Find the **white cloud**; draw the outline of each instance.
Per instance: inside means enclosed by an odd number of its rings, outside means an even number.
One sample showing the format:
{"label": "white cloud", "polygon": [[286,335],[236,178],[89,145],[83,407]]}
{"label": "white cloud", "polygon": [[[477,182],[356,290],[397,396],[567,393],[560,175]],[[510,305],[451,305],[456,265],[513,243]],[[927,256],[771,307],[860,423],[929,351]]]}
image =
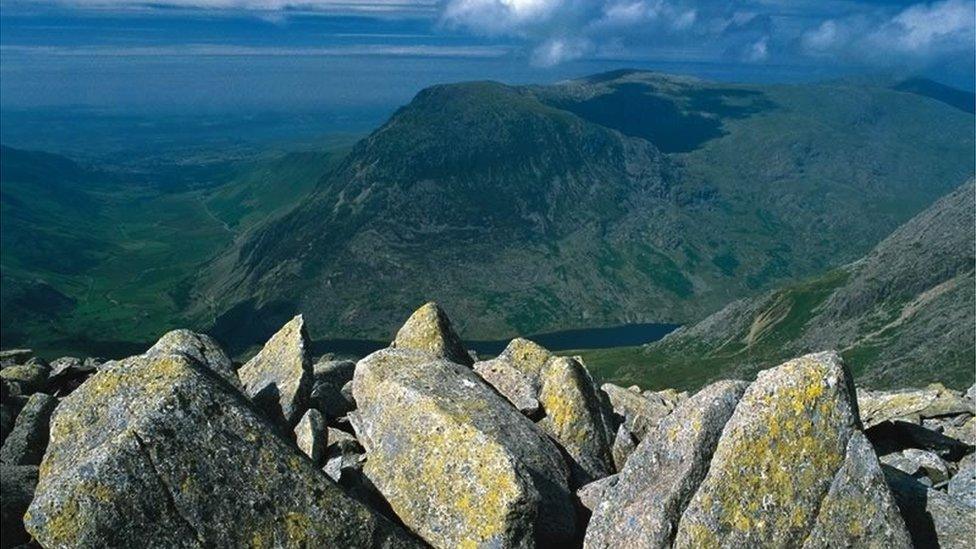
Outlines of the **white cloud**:
{"label": "white cloud", "polygon": [[548,40],[539,46],[533,51],[532,58],[532,63],[537,66],[548,67],[554,66],[567,61],[578,59],[590,52],[593,46],[585,40],[559,38]]}
{"label": "white cloud", "polygon": [[197,56],[220,57],[343,57],[372,56],[417,57],[487,58],[496,58],[512,53],[509,46],[464,46],[418,45],[399,46],[382,44],[333,47],[296,47],[252,46],[217,44],[175,44],[154,46],[36,46],[6,45],[0,46],[0,53],[7,55],[43,55],[63,57],[178,57]]}
{"label": "white cloud", "polygon": [[442,0],[6,0],[1,3],[6,7],[27,9],[50,6],[91,9],[149,9],[162,7],[215,10],[237,10],[270,12],[287,10],[292,11],[307,11],[337,13],[396,14],[404,15],[425,13],[434,14],[439,8]]}

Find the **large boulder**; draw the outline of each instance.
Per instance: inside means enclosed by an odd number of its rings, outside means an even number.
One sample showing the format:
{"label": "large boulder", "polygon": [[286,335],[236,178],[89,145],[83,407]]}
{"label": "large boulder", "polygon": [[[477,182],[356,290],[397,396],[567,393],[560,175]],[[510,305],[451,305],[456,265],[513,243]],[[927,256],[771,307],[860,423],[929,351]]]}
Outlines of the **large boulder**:
{"label": "large boulder", "polygon": [[307,408],[312,387],[313,371],[307,352],[308,344],[308,337],[304,327],[303,317],[299,314],[282,327],[266,344],[260,352],[240,368],[238,375],[247,395],[273,420],[290,428],[297,424]]}
{"label": "large boulder", "polygon": [[614,413],[621,417],[623,424],[638,440],[642,440],[645,436],[657,423],[662,418],[669,414],[671,410],[662,399],[650,399],[645,396],[636,388],[624,388],[611,383],[605,383],[601,388],[608,398]]}
{"label": "large boulder", "polygon": [[38,467],[34,465],[16,465],[0,464],[0,520],[0,546],[4,549],[10,548],[29,542],[29,536],[25,529],[23,519],[25,513],[33,498],[38,476]]}
{"label": "large boulder", "polygon": [[545,414],[539,425],[557,441],[566,452],[570,459],[574,487],[578,487],[611,474],[615,472],[611,450],[611,434],[607,411],[588,372],[582,364],[573,358],[560,357],[548,362],[540,376],[541,384],[539,399]]}
{"label": "large boulder", "polygon": [[[859,427],[857,410],[851,378],[837,354],[830,352],[807,355],[761,373],[746,391],[724,429],[705,477],[681,518],[675,540],[675,547],[719,546],[724,547],[797,547],[804,542],[816,523],[820,507],[847,459],[850,440]],[[851,531],[850,544],[885,545],[884,532],[872,532],[860,536]],[[884,499],[878,494],[864,494],[860,497],[867,502]],[[863,489],[884,490],[871,482]]]}
{"label": "large boulder", "polygon": [[521,412],[529,417],[533,417],[539,412],[540,406],[538,399],[538,388],[535,380],[516,367],[509,360],[499,357],[491,360],[476,362],[473,367],[475,372],[507,399]]}
{"label": "large boulder", "polygon": [[473,360],[466,350],[445,312],[435,302],[428,302],[415,311],[402,326],[396,335],[391,347],[395,348],[419,351],[460,364],[469,366],[473,365]]}
{"label": "large boulder", "polygon": [[541,374],[544,368],[554,356],[550,351],[533,341],[523,338],[516,338],[510,341],[498,358],[507,362],[526,376],[537,392],[541,386]]}
{"label": "large boulder", "polygon": [[0,462],[10,465],[36,465],[40,464],[48,443],[49,424],[51,416],[58,404],[58,399],[44,393],[36,393],[29,398],[17,417],[13,429],[4,442],[0,454]]}
{"label": "large boulder", "polygon": [[659,423],[637,447],[618,476],[616,485],[596,508],[586,533],[585,544],[587,548],[637,547],[661,548],[670,546],[681,514],[708,470],[710,460],[723,429],[747,386],[746,382],[724,381],[710,385],[686,401]]}
{"label": "large boulder", "polygon": [[146,351],[146,355],[153,356],[159,354],[182,354],[211,369],[232,386],[242,391],[241,383],[232,362],[217,342],[207,334],[199,334],[186,329],[177,329],[164,334],[151,348]]}
{"label": "large boulder", "polygon": [[183,355],[137,356],[108,365],[62,402],[52,419],[50,445],[42,463],[36,495],[24,520],[28,530],[43,547],[133,547],[348,546],[352,547],[415,546],[411,536],[346,495],[291,444],[279,436],[251,404],[213,372]]}
{"label": "large boulder", "polygon": [[976,509],[968,504],[941,491],[926,486],[909,475],[894,468],[882,465],[884,475],[908,528],[915,547],[920,548],[936,547],[943,549],[969,549],[973,548],[974,528],[976,521]]}
{"label": "large boulder", "polygon": [[573,540],[575,516],[568,481],[569,471],[558,448],[538,427],[509,404],[468,367],[421,352],[387,348],[358,362],[352,388],[359,408],[349,417],[367,453],[365,472],[405,524],[435,547],[563,545]]}

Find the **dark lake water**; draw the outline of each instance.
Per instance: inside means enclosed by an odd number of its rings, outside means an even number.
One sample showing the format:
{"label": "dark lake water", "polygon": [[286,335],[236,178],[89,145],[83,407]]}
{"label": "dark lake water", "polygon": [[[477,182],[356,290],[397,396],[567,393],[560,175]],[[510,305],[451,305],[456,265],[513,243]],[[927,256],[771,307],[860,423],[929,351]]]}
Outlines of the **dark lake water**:
{"label": "dark lake water", "polygon": [[[530,335],[525,337],[534,341],[552,351],[563,351],[575,349],[587,349],[642,345],[659,340],[679,326],[675,324],[644,323],[602,328],[577,329]],[[363,356],[387,346],[388,341],[354,339],[325,339],[313,341],[311,348],[313,355],[331,353]],[[511,339],[502,340],[479,340],[465,341],[465,346],[481,355],[493,356],[500,353]]]}

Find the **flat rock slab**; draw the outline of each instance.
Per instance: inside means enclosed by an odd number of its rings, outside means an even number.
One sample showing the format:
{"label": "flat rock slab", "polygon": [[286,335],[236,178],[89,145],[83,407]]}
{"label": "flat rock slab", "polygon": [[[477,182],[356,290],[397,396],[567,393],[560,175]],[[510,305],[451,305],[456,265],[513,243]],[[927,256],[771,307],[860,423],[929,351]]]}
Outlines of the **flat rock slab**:
{"label": "flat rock slab", "polygon": [[41,465],[36,495],[24,520],[28,530],[44,547],[239,547],[243,546],[314,547],[416,547],[416,542],[410,535],[344,493],[291,444],[282,439],[246,399],[207,368],[182,355],[139,356],[108,365],[61,403],[52,419],[50,447]]}
{"label": "flat rock slab", "polygon": [[574,539],[574,510],[568,484],[569,471],[558,448],[540,429],[491,388],[468,367],[421,352],[387,348],[358,362],[352,388],[359,407],[351,418],[359,439],[368,452],[364,471],[406,525],[436,547],[528,547],[534,545],[562,546]]}

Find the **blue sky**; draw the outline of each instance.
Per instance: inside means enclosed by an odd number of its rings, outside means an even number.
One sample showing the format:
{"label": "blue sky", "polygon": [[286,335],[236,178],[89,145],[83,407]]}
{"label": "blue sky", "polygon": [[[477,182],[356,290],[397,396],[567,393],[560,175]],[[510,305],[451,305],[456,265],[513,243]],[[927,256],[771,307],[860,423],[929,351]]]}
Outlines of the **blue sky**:
{"label": "blue sky", "polygon": [[7,109],[76,106],[123,110],[155,109],[187,112],[261,109],[288,110],[389,108],[406,101],[421,88],[432,83],[490,78],[508,82],[546,82],[622,67],[640,67],[736,81],[798,81],[854,74],[923,75],[960,87],[973,89],[974,39],[974,1],[942,0],[938,2],[829,0],[755,0],[736,2],[709,0],[383,0],[156,0],[148,3],[129,0],[0,0],[0,107]]}

